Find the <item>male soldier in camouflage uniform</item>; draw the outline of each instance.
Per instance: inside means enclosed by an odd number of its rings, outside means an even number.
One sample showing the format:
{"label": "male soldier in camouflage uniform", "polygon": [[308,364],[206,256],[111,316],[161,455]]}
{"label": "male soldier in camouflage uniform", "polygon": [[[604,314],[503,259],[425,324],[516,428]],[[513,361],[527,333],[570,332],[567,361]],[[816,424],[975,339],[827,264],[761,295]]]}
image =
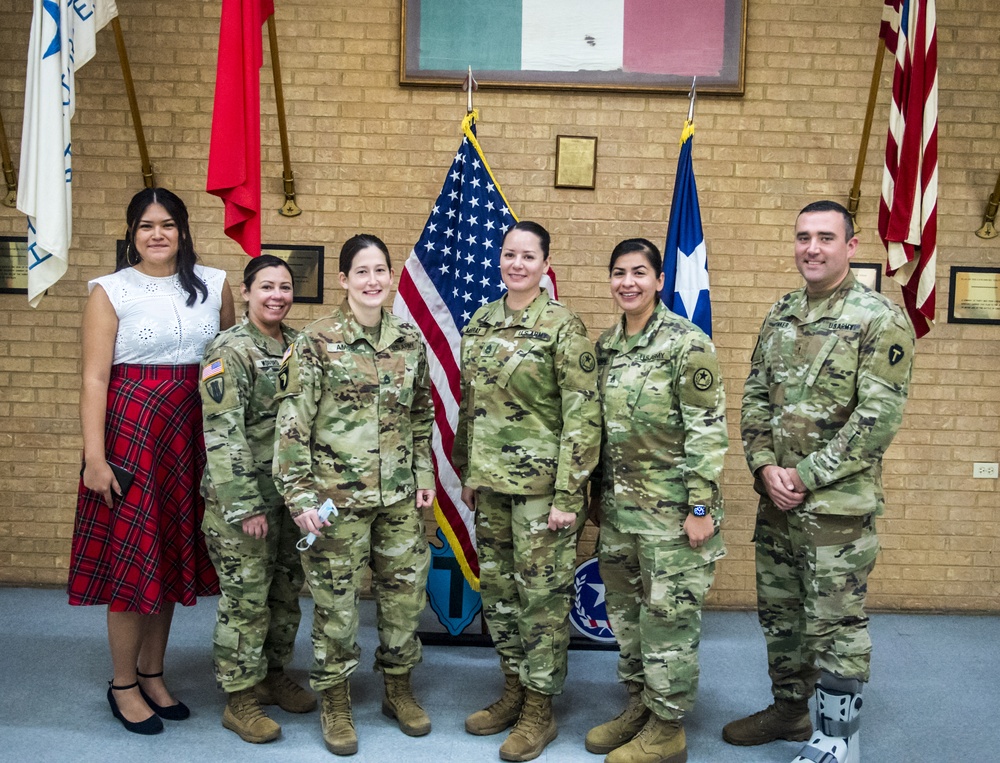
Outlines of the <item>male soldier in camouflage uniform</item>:
{"label": "male soldier in camouflage uniform", "polygon": [[[213,655],[217,680],[228,696],[222,724],[254,744],[269,741],[280,735],[280,726],[264,714],[259,704],[277,704],[289,712],[308,712],[316,707],[316,698],[285,675],[282,668],[290,661],[300,618],[299,597],[305,576],[294,544],[301,535],[285,508],[272,477],[276,411],[275,386],[281,355],[295,333],[281,324],[282,341],[266,335],[245,315],[241,323],[220,334],[206,348],[200,385],[207,459],[201,490],[207,501],[203,525],[209,553],[219,574],[221,593],[213,639]],[[250,283],[261,269],[248,267]],[[250,264],[268,266],[268,259]],[[274,257],[280,268],[288,267]]]}
{"label": "male soldier in camouflage uniform", "polygon": [[655,245],[645,239],[628,239],[615,247],[610,266],[612,294],[627,310],[620,321],[602,334],[596,346],[604,428],[600,462],[594,473],[591,515],[600,523],[599,556],[608,613],[620,650],[617,674],[630,694],[626,708],[618,717],[591,730],[585,739],[588,752],[608,754],[607,763],[686,760],[686,744],[682,721],[694,704],[699,674],[697,649],[700,639],[702,604],[714,578],[715,562],[726,553],[719,527],[724,515],[719,483],[728,442],[723,385],[713,343],[696,325],[666,309],[658,297],[663,284],[661,256]]}
{"label": "male soldier in camouflage uniform", "polygon": [[[425,603],[430,556],[421,509],[433,503],[434,481],[430,440],[434,413],[425,348],[415,328],[379,308],[380,321],[371,327],[361,323],[347,301],[338,310],[302,329],[279,374],[279,410],[275,473],[293,516],[312,515],[325,498],[331,498],[340,512],[301,556],[316,607],[312,635],[315,657],[310,676],[313,688],[324,693],[323,726],[325,743],[331,752],[347,756],[358,750],[351,711],[348,680],[359,663],[358,606],[364,571],[372,559],[372,585],[376,600],[379,641],[374,666],[384,674],[386,691],[382,712],[397,719],[404,733],[414,736],[430,733],[432,723],[411,694],[409,673],[421,659],[421,644],[415,632]],[[368,249],[385,246],[374,236],[355,236],[345,244],[345,251],[362,254]],[[351,257],[341,253],[341,281],[351,268]]]}
{"label": "male soldier in camouflage uniform", "polygon": [[522,221],[508,232],[501,255],[501,273],[505,274],[511,241],[530,240],[534,284],[522,309],[514,309],[511,294],[479,309],[465,329],[462,342],[462,401],[452,460],[462,477],[464,501],[477,509],[477,535],[483,608],[505,676],[505,689],[500,701],[466,719],[467,732],[478,735],[495,734],[518,722],[499,752],[504,760],[529,760],[537,756],[558,733],[551,712],[551,696],[561,693],[566,674],[569,633],[568,615],[573,591],[577,524],[582,521],[585,485],[599,453],[600,425],[593,346],[580,319],[536,284],[548,255],[548,233],[534,222]]}
{"label": "male soldier in camouflage uniform", "polygon": [[[870,641],[865,610],[867,580],[879,548],[874,521],[884,508],[881,480],[881,459],[900,425],[911,374],[915,335],[898,306],[856,281],[848,266],[857,244],[849,214],[841,205],[824,200],[805,207],[796,220],[795,260],[806,286],[779,299],[764,320],[744,391],[742,431],[747,461],[761,497],[755,534],[759,617],[766,638],[774,704],[765,710],[727,725],[722,736],[731,744],[754,745],[778,739],[809,740],[795,760],[854,763],[860,759],[858,736],[862,684],[869,679]],[[812,736],[807,700],[815,685],[818,727]]]}

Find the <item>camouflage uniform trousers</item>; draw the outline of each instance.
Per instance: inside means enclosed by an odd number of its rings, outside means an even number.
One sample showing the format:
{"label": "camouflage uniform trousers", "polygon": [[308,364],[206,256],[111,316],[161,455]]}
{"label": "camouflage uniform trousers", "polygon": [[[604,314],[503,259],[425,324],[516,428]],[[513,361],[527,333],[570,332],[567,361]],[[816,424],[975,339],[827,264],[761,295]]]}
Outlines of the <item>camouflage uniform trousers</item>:
{"label": "camouflage uniform trousers", "polygon": [[390,674],[406,674],[422,660],[421,644],[416,634],[420,616],[427,602],[426,585],[431,560],[422,513],[415,506],[415,495],[387,506],[341,511],[307,551],[302,552],[302,561],[315,606],[312,634],[314,659],[309,679],[314,690],[322,691],[346,680],[357,667],[360,657],[360,648],[357,642],[360,594],[365,569],[371,565],[380,644],[375,653],[375,669]]}
{"label": "camouflage uniform trousers", "polygon": [[[620,532],[604,521],[601,526],[598,551],[601,575],[606,587],[606,608],[619,646],[618,677],[621,682],[635,681],[644,684],[643,702],[654,714],[665,720],[682,720],[694,705],[699,677],[698,650],[704,599],[714,580],[715,562],[705,563],[683,549],[676,551],[677,544],[687,544],[686,538],[682,539],[645,534]],[[683,558],[686,564],[678,567],[676,558]]]}
{"label": "camouflage uniform trousers", "polygon": [[553,695],[561,693],[567,673],[567,655],[570,635],[568,618],[573,596],[577,535],[575,526],[554,532],[546,527],[554,495],[511,495],[480,488],[477,501],[477,544],[480,566],[480,589],[484,612],[504,673],[519,676],[522,685],[542,694]]}
{"label": "camouflage uniform trousers", "polygon": [[304,572],[295,545],[301,534],[285,507],[279,506],[266,511],[269,531],[264,539],[252,538],[243,532],[241,523],[227,523],[217,511],[206,511],[203,527],[209,553],[219,576],[221,592],[213,638],[213,656],[217,680],[221,688],[230,693],[253,687],[265,677],[267,670],[285,666],[291,659],[300,617],[299,597],[303,588]]}
{"label": "camouflage uniform trousers", "polygon": [[760,501],[755,534],[758,614],[767,645],[772,691],[776,698],[794,700],[811,697],[820,669],[840,677],[868,681],[871,647],[865,604],[868,578],[879,550],[874,515],[855,516],[825,515],[795,511],[781,512],[766,497]]}

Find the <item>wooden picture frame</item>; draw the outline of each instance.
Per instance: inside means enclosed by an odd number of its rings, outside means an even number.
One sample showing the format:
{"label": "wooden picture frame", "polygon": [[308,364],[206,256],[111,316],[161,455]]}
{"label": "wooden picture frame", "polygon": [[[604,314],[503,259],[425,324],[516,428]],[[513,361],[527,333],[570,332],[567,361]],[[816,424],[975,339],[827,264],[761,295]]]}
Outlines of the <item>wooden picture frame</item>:
{"label": "wooden picture frame", "polygon": [[0,293],[28,295],[27,241],[27,237],[0,236]]}
{"label": "wooden picture frame", "polygon": [[688,93],[696,75],[698,93],[743,95],[748,0],[621,0],[612,3],[593,0],[492,0],[488,3],[459,0],[401,0],[400,84],[455,87],[465,78],[469,65],[480,86],[492,87],[670,93]]}
{"label": "wooden picture frame", "polygon": [[261,254],[268,254],[276,256],[288,263],[294,277],[294,303],[322,304],[324,300],[324,247],[313,245],[263,244],[261,248]]}
{"label": "wooden picture frame", "polygon": [[881,284],[882,266],[879,264],[850,262],[850,266],[857,280],[866,285],[875,291],[881,293]]}
{"label": "wooden picture frame", "polygon": [[594,189],[596,184],[597,144],[597,137],[569,136],[557,135],[556,148],[555,187],[562,188]]}
{"label": "wooden picture frame", "polygon": [[951,266],[949,284],[948,323],[992,325],[1000,325],[1000,267],[977,267]]}

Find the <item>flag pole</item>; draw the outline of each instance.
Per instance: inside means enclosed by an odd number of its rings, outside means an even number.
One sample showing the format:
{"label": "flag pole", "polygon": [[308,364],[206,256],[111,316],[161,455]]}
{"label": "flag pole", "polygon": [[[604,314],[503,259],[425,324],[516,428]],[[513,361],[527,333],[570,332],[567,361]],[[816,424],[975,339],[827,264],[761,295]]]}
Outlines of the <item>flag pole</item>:
{"label": "flag pole", "polygon": [[998,174],[997,182],[986,207],[983,218],[983,225],[976,231],[976,235],[981,238],[986,239],[996,238],[998,234],[995,224],[996,217],[1000,203],[1000,174]]}
{"label": "flag pole", "polygon": [[696,81],[697,77],[695,76],[692,80],[692,84],[689,93],[689,109],[687,119],[687,123],[693,123],[693,120],[697,95],[696,94]]}
{"label": "flag pole", "polygon": [[5,179],[8,190],[1,203],[9,207],[15,207],[17,198],[17,178],[11,159],[8,142],[3,122],[2,115],[0,115],[0,154],[2,154],[2,166]]}
{"label": "flag pole", "polygon": [[473,101],[473,92],[478,89],[478,83],[473,76],[471,65],[468,68],[468,73],[462,84],[462,89],[467,92],[467,114],[472,114],[474,110]]}
{"label": "flag pole", "polygon": [[283,186],[285,201],[278,213],[286,217],[292,217],[300,215],[303,211],[297,206],[294,178],[291,167],[283,93],[277,34],[274,14],[270,14],[267,20],[269,43],[275,92],[277,114],[283,165]]}
{"label": "flag pole", "polygon": [[861,228],[857,222],[857,216],[860,200],[860,189],[873,120],[875,106],[879,88],[879,84],[886,46],[885,38],[880,35],[872,75],[866,114],[863,129],[853,184],[849,196],[848,211],[854,224],[855,231],[860,232]]}
{"label": "flag pole", "polygon": [[115,16],[111,21],[115,38],[118,55],[131,111],[140,156],[143,181],[146,188],[153,188],[155,184],[155,178],[151,167],[140,114],[138,107],[130,66],[119,18]]}

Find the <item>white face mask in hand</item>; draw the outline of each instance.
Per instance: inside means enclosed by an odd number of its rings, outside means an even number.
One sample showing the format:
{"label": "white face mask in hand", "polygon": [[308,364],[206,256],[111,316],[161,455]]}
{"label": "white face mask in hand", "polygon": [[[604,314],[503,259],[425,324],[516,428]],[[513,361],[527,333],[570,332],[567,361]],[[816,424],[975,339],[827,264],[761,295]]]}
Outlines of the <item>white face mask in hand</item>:
{"label": "white face mask in hand", "polygon": [[[327,498],[318,510],[318,515],[320,520],[325,522],[331,514],[335,517],[340,515],[331,498]],[[296,547],[300,552],[309,549],[317,537],[316,533],[310,533],[297,542]]]}

